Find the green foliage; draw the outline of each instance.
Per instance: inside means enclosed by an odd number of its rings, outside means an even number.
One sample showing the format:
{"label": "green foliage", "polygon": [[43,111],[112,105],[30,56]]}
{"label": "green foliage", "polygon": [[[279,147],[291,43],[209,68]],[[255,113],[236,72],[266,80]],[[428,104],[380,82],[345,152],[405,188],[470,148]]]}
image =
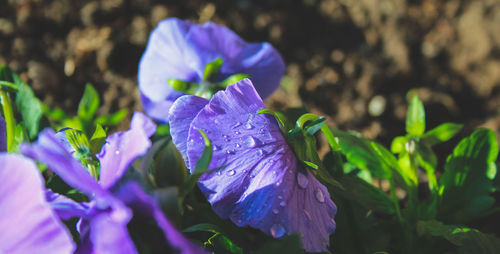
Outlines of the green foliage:
{"label": "green foliage", "polygon": [[81,120],[86,121],[90,121],[94,116],[97,111],[100,104],[99,94],[96,90],[92,85],[87,83],[82,97],[79,104],[78,109],[78,116]]}
{"label": "green foliage", "polygon": [[394,214],[396,209],[394,203],[384,192],[370,184],[358,177],[354,176],[345,176],[337,180],[342,184],[345,189],[341,194],[345,199],[351,200],[358,203],[362,206],[369,210],[374,210],[372,211],[388,214]]}
{"label": "green foliage", "polygon": [[423,134],[425,130],[425,113],[423,104],[420,99],[416,96],[414,96],[411,100],[408,110],[406,121],[406,130],[409,134],[419,136]]}

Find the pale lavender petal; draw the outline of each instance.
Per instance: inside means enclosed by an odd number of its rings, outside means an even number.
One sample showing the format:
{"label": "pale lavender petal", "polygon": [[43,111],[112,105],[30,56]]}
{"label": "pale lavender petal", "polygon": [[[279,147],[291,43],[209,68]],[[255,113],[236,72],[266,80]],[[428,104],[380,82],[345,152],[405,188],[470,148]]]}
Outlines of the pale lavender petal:
{"label": "pale lavender petal", "polygon": [[2,179],[2,184],[0,184],[0,226],[2,233],[0,239],[0,253],[18,254],[29,253],[70,253],[74,250],[74,245],[70,234],[51,209],[45,199],[44,190],[42,179],[35,164],[31,161],[19,155],[9,154],[0,154],[0,179]]}
{"label": "pale lavender petal", "polygon": [[0,114],[0,152],[3,152],[7,150],[6,139],[6,123],[2,116]]}
{"label": "pale lavender petal", "polygon": [[149,138],[155,131],[156,127],[152,121],[141,113],[135,113],[131,123],[131,129],[127,131],[115,133],[106,139],[106,142],[101,151],[97,156],[101,164],[100,179],[100,184],[105,188],[109,188],[119,179],[134,160],[140,156],[146,153],[147,149],[151,146],[151,142]]}
{"label": "pale lavender petal", "polygon": [[309,252],[326,251],[329,244],[329,236],[335,229],[334,217],[336,213],[336,206],[331,200],[327,189],[299,164],[293,152],[288,146],[274,118],[268,115],[259,115],[255,113],[265,106],[249,80],[247,79],[227,88],[226,91],[217,93],[209,103],[198,114],[192,122],[188,139],[187,155],[192,165],[199,159],[204,148],[204,142],[197,128],[203,129],[214,146],[213,158],[210,166],[211,170],[222,169],[201,176],[199,183],[200,188],[212,205],[217,214],[224,218],[228,217],[239,226],[249,225],[277,238],[290,234],[298,233],[302,236],[303,246]]}
{"label": "pale lavender petal", "polygon": [[140,95],[140,99],[145,112],[150,116],[156,120],[162,122],[168,122],[168,113],[170,108],[177,98],[185,94],[175,91],[168,95],[164,100],[154,101],[150,99],[141,93]]}
{"label": "pale lavender petal", "polygon": [[208,103],[208,100],[197,96],[191,95],[185,95],[178,99],[173,105],[170,109],[169,118],[170,128],[170,132],[173,142],[179,151],[186,162],[188,168],[190,168],[187,158],[186,150],[187,148],[187,140],[189,132],[189,128],[191,123],[200,110]]}
{"label": "pale lavender petal", "polygon": [[104,191],[100,185],[97,182],[87,171],[71,154],[57,138],[53,130],[47,129],[40,133],[37,142],[32,144],[22,144],[20,148],[21,153],[34,159],[44,163],[68,184],[73,187],[82,191],[90,196],[97,195],[104,195]]}
{"label": "pale lavender petal", "polygon": [[78,203],[71,199],[63,195],[57,193],[51,192],[53,191],[47,189],[45,192],[46,198],[52,208],[62,220],[67,220],[76,217],[81,217],[87,214],[89,208],[86,203]]}
{"label": "pale lavender petal", "polygon": [[145,193],[137,183],[133,182],[129,182],[120,189],[116,195],[121,200],[136,213],[140,213],[147,217],[153,218],[157,222],[157,226],[164,231],[165,239],[172,248],[175,249],[175,253],[188,254],[207,253],[198,246],[192,243],[183,236],[168,220],[164,215],[161,209],[155,201],[150,196]]}
{"label": "pale lavender petal", "polygon": [[66,136],[65,131],[71,128],[64,128],[56,132],[55,136],[58,140],[68,152],[72,154],[76,151],[74,147],[70,144]]}

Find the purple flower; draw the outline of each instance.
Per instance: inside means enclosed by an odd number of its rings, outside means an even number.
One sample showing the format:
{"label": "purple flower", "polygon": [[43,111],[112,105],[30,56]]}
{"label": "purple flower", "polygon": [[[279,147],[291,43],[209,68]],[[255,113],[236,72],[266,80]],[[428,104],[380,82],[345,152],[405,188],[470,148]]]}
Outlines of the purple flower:
{"label": "purple flower", "polygon": [[3,152],[7,150],[6,139],[6,123],[2,116],[0,114],[0,152]]}
{"label": "purple flower", "polygon": [[32,161],[19,155],[0,153],[0,179],[2,179],[2,184],[0,184],[0,227],[2,231],[0,238],[0,253],[71,253],[74,249],[74,244],[68,231],[54,213],[45,198],[44,191],[44,184],[36,166]]}
{"label": "purple flower", "polygon": [[150,36],[147,48],[140,62],[138,76],[141,99],[146,112],[152,117],[161,121],[168,121],[168,110],[174,101],[184,94],[175,90],[167,84],[167,79],[174,79],[191,82],[199,83],[203,81],[205,66],[218,58],[224,61],[214,82],[219,82],[235,74],[249,74],[254,82],[259,85],[256,89],[262,97],[267,97],[277,88],[284,73],[284,63],[279,53],[268,43],[248,43],[226,27],[209,22],[202,24],[196,24],[174,18],[170,18],[159,23]]}
{"label": "purple flower", "polygon": [[260,110],[266,107],[248,79],[244,79],[222,91],[216,93],[210,101],[199,97],[188,95],[179,98],[171,108],[169,118],[173,140],[192,171],[204,148],[204,141],[197,128],[202,128],[213,144],[213,156],[209,168],[214,171],[201,175],[199,186],[217,214],[223,218],[229,218],[239,226],[250,226],[259,229],[275,238],[296,233],[301,235],[304,249],[310,252],[326,251],[329,244],[329,236],[335,229],[334,217],[337,210],[335,205],[331,200],[328,190],[307,170],[299,162],[283,136],[275,118],[266,114],[255,114]]}
{"label": "purple flower", "polygon": [[40,133],[37,144],[20,146],[23,153],[45,163],[67,183],[73,187],[82,191],[92,199],[89,203],[77,203],[63,196],[49,192],[47,195],[58,215],[65,219],[77,216],[81,217],[79,224],[79,230],[82,241],[77,251],[79,253],[138,253],[128,232],[127,226],[133,216],[140,214],[154,219],[158,227],[163,230],[166,241],[180,253],[203,253],[201,249],[188,241],[172,226],[164,216],[157,204],[134,182],[130,182],[118,187],[116,191],[109,190],[121,177],[132,162],[138,157],[144,154],[151,145],[149,138],[156,130],[155,124],[148,118],[140,113],[135,113],[132,119],[130,131],[116,133],[106,139],[106,143],[98,156],[101,166],[99,182],[97,182],[73,156],[66,146],[61,142],[52,130],[46,130]]}

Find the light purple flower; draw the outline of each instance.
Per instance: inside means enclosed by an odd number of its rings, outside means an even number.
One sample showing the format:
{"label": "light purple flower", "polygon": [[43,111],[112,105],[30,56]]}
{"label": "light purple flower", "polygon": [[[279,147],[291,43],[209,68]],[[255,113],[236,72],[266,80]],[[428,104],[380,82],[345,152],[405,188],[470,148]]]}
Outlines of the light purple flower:
{"label": "light purple flower", "polygon": [[2,116],[0,114],[0,152],[3,152],[7,150],[6,137],[6,123]]}
{"label": "light purple flower", "polygon": [[51,129],[40,133],[37,144],[20,146],[23,153],[45,163],[67,183],[71,186],[82,191],[92,199],[89,203],[79,204],[63,196],[51,193],[47,194],[58,214],[65,219],[75,216],[80,216],[79,230],[82,241],[76,253],[138,253],[128,232],[127,225],[134,214],[139,213],[152,217],[163,231],[167,241],[176,240],[175,244],[170,242],[171,246],[175,248],[181,253],[203,253],[202,250],[182,237],[169,223],[154,200],[150,198],[134,183],[127,183],[117,188],[116,193],[110,190],[121,177],[129,166],[135,159],[144,154],[151,145],[149,138],[156,130],[156,125],[148,118],[141,113],[135,113],[132,119],[130,131],[116,133],[106,139],[106,143],[97,157],[101,163],[100,180],[96,181],[72,155]]}
{"label": "light purple flower", "polygon": [[218,58],[224,60],[218,76],[217,83],[234,74],[249,74],[254,82],[259,85],[256,89],[262,97],[267,97],[278,87],[285,68],[284,63],[279,53],[268,43],[248,43],[226,27],[209,22],[202,24],[196,24],[175,18],[170,18],[159,23],[150,36],[146,50],[140,62],[138,76],[141,100],[146,111],[151,117],[161,121],[168,121],[168,110],[174,101],[184,94],[171,88],[167,83],[168,78],[197,83],[202,81],[205,66]]}
{"label": "light purple flower", "polygon": [[250,226],[259,229],[275,238],[296,233],[301,235],[304,249],[310,252],[326,251],[329,244],[329,236],[335,229],[334,217],[337,210],[335,205],[331,200],[328,190],[307,170],[300,164],[282,134],[275,118],[266,114],[256,114],[259,110],[266,108],[249,79],[245,79],[217,93],[209,100],[189,95],[183,96],[176,101],[170,111],[170,120],[172,138],[192,170],[204,148],[203,138],[197,129],[202,129],[211,141],[213,146],[213,156],[209,168],[212,172],[204,174],[199,181],[199,186],[217,214],[223,218],[229,218],[239,226]]}
{"label": "light purple flower", "polygon": [[2,184],[0,184],[0,228],[2,232],[0,235],[0,253],[18,254],[27,253],[72,253],[74,246],[71,236],[66,228],[59,220],[45,199],[44,190],[44,185],[40,174],[35,164],[30,160],[19,155],[12,154],[0,153],[0,179],[2,179]]}

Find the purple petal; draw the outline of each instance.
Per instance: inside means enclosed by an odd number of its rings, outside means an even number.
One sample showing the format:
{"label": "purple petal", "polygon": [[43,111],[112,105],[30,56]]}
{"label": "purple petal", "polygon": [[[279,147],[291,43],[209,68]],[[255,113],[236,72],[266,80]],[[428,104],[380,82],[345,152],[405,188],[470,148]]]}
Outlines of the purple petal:
{"label": "purple petal", "polygon": [[52,208],[62,220],[67,220],[76,217],[81,217],[87,214],[89,208],[87,204],[83,203],[78,203],[69,198],[57,193],[52,192],[52,191],[47,189],[45,192],[46,198]]}
{"label": "purple petal", "polygon": [[208,100],[197,96],[191,95],[185,95],[178,99],[173,105],[170,109],[169,124],[170,122],[170,131],[172,138],[172,140],[186,162],[188,168],[190,168],[187,158],[186,149],[187,151],[187,140],[191,123],[200,110],[208,103]]}
{"label": "purple petal", "polygon": [[287,234],[299,233],[302,237],[304,248],[310,252],[326,251],[329,243],[329,236],[335,229],[334,217],[336,213],[336,206],[331,200],[327,189],[322,185],[307,171],[300,166],[293,152],[288,146],[274,118],[268,115],[256,115],[257,111],[265,107],[249,80],[247,79],[228,87],[226,91],[217,93],[209,103],[198,114],[192,122],[188,139],[187,152],[191,165],[199,159],[204,148],[204,142],[197,129],[202,128],[214,145],[214,151],[210,169],[222,169],[202,176],[199,182],[200,188],[218,215],[224,218],[228,217],[239,226],[249,225],[277,238]]}
{"label": "purple petal", "polygon": [[149,138],[156,130],[156,127],[152,121],[141,113],[135,113],[131,123],[131,129],[127,131],[115,133],[106,139],[106,143],[102,148],[101,153],[97,155],[97,157],[101,163],[100,180],[100,184],[105,188],[111,187],[123,174],[129,166],[135,159],[144,154],[151,145]]}
{"label": "purple petal", "polygon": [[2,152],[7,151],[6,136],[6,123],[2,116],[0,114],[0,152]]}
{"label": "purple petal", "polygon": [[223,26],[208,22],[202,25],[193,26],[188,33],[185,55],[192,67],[202,76],[205,66],[217,58],[222,58],[223,62],[220,75],[222,80],[236,73],[250,74],[251,78],[255,85],[261,97],[268,97],[279,85],[282,77],[285,71],[285,66],[283,60],[278,52],[268,43],[247,43],[231,30]]}
{"label": "purple petal", "polygon": [[176,91],[172,91],[164,100],[156,101],[150,99],[141,93],[140,98],[142,105],[146,113],[153,118],[161,122],[168,122],[168,113],[170,108],[175,100],[184,94]]}
{"label": "purple petal", "polygon": [[74,248],[71,236],[63,224],[59,221],[54,213],[45,199],[42,179],[35,164],[29,160],[18,155],[8,154],[0,154],[0,178],[3,182],[0,186],[0,227],[3,232],[0,238],[0,252],[5,253],[71,253]]}
{"label": "purple petal", "polygon": [[112,253],[121,254],[138,253],[132,240],[128,232],[127,225],[133,215],[130,210],[123,206],[115,206],[109,211],[97,213],[90,219],[90,241],[92,244],[93,253],[105,253],[114,254]]}
{"label": "purple petal", "polygon": [[53,130],[47,129],[40,133],[37,142],[32,144],[22,144],[20,148],[21,153],[34,159],[44,163],[68,184],[73,187],[82,191],[91,196],[95,194],[98,195],[104,195],[104,191],[94,178],[86,170],[71,154],[57,138]]}
{"label": "purple petal", "polygon": [[145,193],[137,183],[133,182],[129,182],[120,189],[116,195],[120,199],[129,207],[133,209],[135,213],[140,213],[148,217],[155,219],[159,228],[164,232],[165,238],[169,245],[176,250],[175,253],[183,253],[187,254],[206,253],[202,249],[185,238],[167,219],[158,205],[150,196]]}
{"label": "purple petal", "polygon": [[76,151],[73,147],[69,142],[64,131],[69,129],[71,128],[64,128],[56,132],[55,136],[58,140],[68,152],[72,154]]}

